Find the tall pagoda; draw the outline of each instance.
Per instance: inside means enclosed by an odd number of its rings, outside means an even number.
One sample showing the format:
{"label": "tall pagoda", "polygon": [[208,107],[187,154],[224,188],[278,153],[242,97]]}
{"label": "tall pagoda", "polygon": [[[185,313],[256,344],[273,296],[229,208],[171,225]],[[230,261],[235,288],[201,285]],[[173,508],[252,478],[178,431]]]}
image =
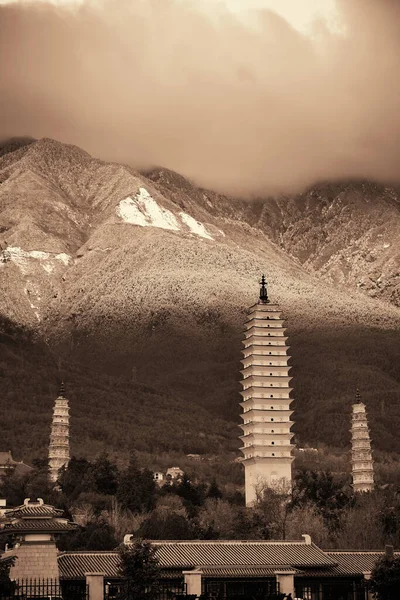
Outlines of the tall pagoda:
{"label": "tall pagoda", "polygon": [[50,439],[49,452],[49,479],[53,482],[57,482],[60,467],[67,466],[70,459],[69,436],[69,405],[68,401],[65,397],[64,383],[61,383],[60,390],[53,409],[53,414]]}
{"label": "tall pagoda", "polygon": [[352,468],[353,488],[355,492],[367,492],[372,490],[374,486],[373,467],[371,444],[365,404],[361,402],[361,397],[357,389],[356,401],[352,406],[352,421],[351,432],[352,454]]}
{"label": "tall pagoda", "polygon": [[286,332],[279,305],[270,302],[268,296],[264,274],[261,281],[259,301],[250,308],[245,326],[245,334],[243,355],[242,386],[242,426],[243,434],[241,438],[243,445],[241,449],[244,455],[246,506],[253,505],[264,488],[269,487],[290,490],[292,478],[291,465],[293,460],[291,440],[293,436],[290,405],[292,404],[289,370],[288,362],[289,358]]}

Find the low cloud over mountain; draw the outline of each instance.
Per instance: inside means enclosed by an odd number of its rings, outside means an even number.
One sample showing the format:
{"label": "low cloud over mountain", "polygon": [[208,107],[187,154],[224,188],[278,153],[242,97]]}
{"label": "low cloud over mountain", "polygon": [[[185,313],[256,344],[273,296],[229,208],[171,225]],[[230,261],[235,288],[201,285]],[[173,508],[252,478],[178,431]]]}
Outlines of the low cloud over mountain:
{"label": "low cloud over mountain", "polygon": [[312,36],[306,37],[273,12],[262,9],[242,17],[227,10],[222,3],[169,0],[108,0],[67,6],[34,2],[5,4],[0,7],[0,56],[2,109],[0,119],[0,135],[5,138],[16,135],[48,136],[79,145],[103,159],[121,161],[140,168],[161,164],[180,172],[204,186],[237,195],[296,191],[317,180],[356,176],[393,182],[398,179],[400,126],[398,115],[400,38],[398,32],[400,5],[397,0],[337,0],[340,27],[336,33],[322,23],[316,24]]}

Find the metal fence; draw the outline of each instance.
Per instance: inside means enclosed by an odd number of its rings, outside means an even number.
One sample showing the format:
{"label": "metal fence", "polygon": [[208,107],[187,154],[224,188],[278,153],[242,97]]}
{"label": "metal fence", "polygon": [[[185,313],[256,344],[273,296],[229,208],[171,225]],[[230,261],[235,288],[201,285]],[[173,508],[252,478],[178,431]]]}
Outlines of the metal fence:
{"label": "metal fence", "polygon": [[0,600],[88,600],[89,596],[88,591],[88,587],[85,582],[79,583],[73,583],[50,579],[29,579],[27,580],[20,580],[8,582],[0,584]]}
{"label": "metal fence", "polygon": [[367,600],[368,596],[368,582],[364,581],[350,581],[342,580],[344,581],[306,582],[295,582],[296,593],[296,597],[305,600]]}
{"label": "metal fence", "polygon": [[279,600],[285,595],[280,593],[279,584],[276,580],[272,579],[249,580],[243,579],[227,579],[223,580],[213,579],[206,579],[203,583],[202,599],[207,600]]}
{"label": "metal fence", "polygon": [[125,584],[122,582],[110,583],[105,580],[104,593],[104,600],[118,600],[122,595],[122,597],[134,600],[145,600],[150,597],[156,600],[182,600],[180,599],[190,600],[190,595],[187,595],[187,585],[183,581],[173,581],[156,585],[151,591],[138,592],[136,588],[134,589],[130,588],[129,584]]}

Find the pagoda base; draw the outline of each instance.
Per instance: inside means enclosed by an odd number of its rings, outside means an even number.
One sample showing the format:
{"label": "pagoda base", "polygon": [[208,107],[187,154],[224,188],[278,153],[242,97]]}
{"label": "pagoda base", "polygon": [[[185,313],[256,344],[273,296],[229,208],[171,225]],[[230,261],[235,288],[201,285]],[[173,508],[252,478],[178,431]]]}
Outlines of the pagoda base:
{"label": "pagoda base", "polygon": [[245,470],[245,488],[246,506],[253,506],[262,497],[264,489],[271,488],[280,493],[290,493],[292,484],[292,470],[291,465],[294,457],[285,457],[279,458],[271,457],[253,458],[245,459],[243,463]]}

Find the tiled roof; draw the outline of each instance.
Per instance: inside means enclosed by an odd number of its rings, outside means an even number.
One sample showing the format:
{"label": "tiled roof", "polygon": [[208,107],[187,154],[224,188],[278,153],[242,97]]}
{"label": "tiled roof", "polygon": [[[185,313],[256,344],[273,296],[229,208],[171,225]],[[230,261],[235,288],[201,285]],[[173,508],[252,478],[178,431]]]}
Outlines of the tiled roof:
{"label": "tiled roof", "polygon": [[[364,572],[371,572],[376,562],[384,556],[384,551],[327,551],[327,553],[337,564],[337,572],[342,575],[347,574],[361,574]],[[395,557],[400,557],[400,552],[395,552]]]}
{"label": "tiled roof", "polygon": [[66,579],[76,579],[83,578],[85,573],[90,572],[104,572],[108,578],[118,578],[118,564],[119,558],[117,552],[100,552],[94,551],[92,552],[68,552],[59,555],[58,562],[60,573],[60,577]]}
{"label": "tiled roof", "polygon": [[[245,573],[249,576],[262,576],[272,574],[274,570],[302,568],[334,567],[335,561],[313,544],[306,544],[302,542],[240,541],[151,541],[157,549],[156,554],[162,569],[186,569],[199,568],[206,572],[213,572],[215,576],[241,576],[239,572]],[[59,556],[59,563],[60,573],[63,578],[82,578],[85,572],[105,572],[109,578],[118,577],[118,552],[67,552]]]}
{"label": "tiled roof", "polygon": [[17,517],[25,518],[36,517],[51,517],[58,516],[62,515],[64,511],[56,508],[50,505],[43,504],[37,503],[29,503],[10,509],[6,510],[6,517],[10,518]]}
{"label": "tiled roof", "polygon": [[157,556],[162,566],[176,567],[197,566],[216,566],[223,565],[240,566],[247,565],[258,566],[275,565],[279,564],[294,567],[319,567],[335,565],[335,561],[315,545],[298,541],[292,542],[258,541],[219,541],[152,541],[157,549]]}
{"label": "tiled roof", "polygon": [[48,519],[24,519],[22,520],[17,520],[10,522],[0,523],[0,533],[9,533],[13,531],[23,532],[24,531],[46,531],[50,532],[67,531],[72,531],[77,530],[78,526],[66,520]]}
{"label": "tiled roof", "polygon": [[[160,560],[162,578],[180,578],[182,570],[198,567],[206,577],[272,577],[276,571],[297,571],[296,577],[341,577],[359,575],[371,571],[376,561],[382,556],[384,552],[374,551],[334,551],[324,552],[315,546],[302,543],[268,542],[205,541],[159,542],[153,541],[154,545],[158,546],[157,554]],[[118,578],[118,552],[68,552],[59,555],[58,560],[61,578],[78,579],[83,578],[85,572],[104,572],[108,578]],[[279,561],[261,563],[257,561],[262,553],[269,556],[275,549],[275,556],[285,553],[285,561]],[[309,556],[299,556],[299,546],[311,549]],[[246,547],[246,557],[243,550],[238,552],[237,547]],[[321,565],[322,561],[321,555],[327,559],[326,565]],[[302,568],[298,563],[301,557],[303,561]],[[294,558],[297,562],[296,566],[302,569],[294,568]],[[219,550],[210,551],[211,546]],[[229,556],[230,560],[220,561]],[[400,556],[400,552],[396,552],[394,556]],[[314,562],[304,563],[315,558]],[[202,558],[203,562],[193,559]],[[238,558],[244,562],[239,563]],[[320,565],[318,569],[317,559]],[[266,548],[270,549],[267,553]]]}

